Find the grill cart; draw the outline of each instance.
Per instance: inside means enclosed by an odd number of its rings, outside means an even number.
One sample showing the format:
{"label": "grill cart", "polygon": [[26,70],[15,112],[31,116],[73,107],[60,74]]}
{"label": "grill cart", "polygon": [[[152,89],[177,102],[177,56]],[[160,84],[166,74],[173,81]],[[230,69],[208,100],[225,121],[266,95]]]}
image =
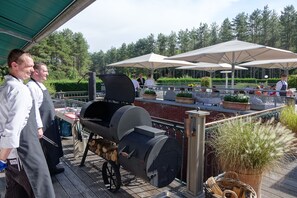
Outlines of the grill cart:
{"label": "grill cart", "polygon": [[[122,183],[121,181],[120,166],[129,171],[137,177],[141,178],[156,187],[163,187],[169,185],[175,178],[181,166],[181,148],[178,142],[174,139],[165,135],[165,131],[158,129],[152,127],[152,121],[148,112],[144,109],[133,105],[135,97],[135,92],[134,87],[130,79],[124,75],[101,75],[99,76],[105,85],[106,93],[103,101],[90,101],[82,107],[80,114],[80,121],[83,128],[90,132],[88,143],[85,149],[81,164],[84,164],[89,149],[107,161],[103,163],[102,170],[102,174],[105,185],[110,191],[115,192],[119,189]],[[100,138],[93,138],[96,136]]]}

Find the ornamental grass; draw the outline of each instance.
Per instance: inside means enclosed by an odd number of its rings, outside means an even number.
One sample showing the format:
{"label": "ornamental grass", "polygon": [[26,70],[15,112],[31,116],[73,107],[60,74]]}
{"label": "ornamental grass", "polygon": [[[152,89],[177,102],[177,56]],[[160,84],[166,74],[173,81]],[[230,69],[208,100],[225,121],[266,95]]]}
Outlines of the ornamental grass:
{"label": "ornamental grass", "polygon": [[254,122],[241,119],[236,119],[234,120],[228,121],[218,127],[218,131],[210,141],[210,143],[214,149],[220,165],[224,171],[230,171],[230,170],[242,173],[260,173],[271,170],[277,167],[280,167],[293,158],[296,151],[296,139],[293,133],[279,122],[277,124],[273,119],[264,123],[260,121]]}
{"label": "ornamental grass", "polygon": [[295,107],[291,106],[288,106],[282,109],[280,116],[280,122],[295,133],[296,135],[297,133],[297,112],[295,111]]}

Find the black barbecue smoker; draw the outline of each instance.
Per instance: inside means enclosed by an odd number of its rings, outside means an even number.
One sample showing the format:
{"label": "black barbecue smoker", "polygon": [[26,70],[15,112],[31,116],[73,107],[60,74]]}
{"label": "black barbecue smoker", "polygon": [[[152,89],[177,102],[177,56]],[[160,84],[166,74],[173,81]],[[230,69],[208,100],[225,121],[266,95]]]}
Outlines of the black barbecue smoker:
{"label": "black barbecue smoker", "polygon": [[103,100],[98,100],[90,101],[82,107],[80,114],[80,122],[84,129],[90,132],[88,143],[85,149],[81,164],[84,164],[88,149],[102,157],[107,161],[103,163],[102,170],[103,180],[106,186],[110,191],[115,192],[121,187],[121,183],[120,167],[129,171],[137,177],[141,178],[156,187],[163,187],[168,185],[173,181],[180,169],[181,165],[181,148],[178,142],[174,139],[165,135],[165,131],[152,127],[152,121],[148,112],[141,107],[135,106],[133,104],[135,97],[135,90],[132,82],[126,75],[118,74],[108,74],[99,76],[104,83],[106,92]]}

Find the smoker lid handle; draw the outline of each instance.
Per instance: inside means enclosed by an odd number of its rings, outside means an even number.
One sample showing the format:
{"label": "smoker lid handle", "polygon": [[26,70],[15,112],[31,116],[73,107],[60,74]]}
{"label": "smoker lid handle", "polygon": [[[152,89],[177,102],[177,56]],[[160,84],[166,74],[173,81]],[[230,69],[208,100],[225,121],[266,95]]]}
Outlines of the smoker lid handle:
{"label": "smoker lid handle", "polygon": [[128,159],[130,159],[134,153],[135,151],[135,149],[134,149],[129,153],[128,153],[124,151],[127,147],[126,146],[122,148],[119,152],[119,154]]}
{"label": "smoker lid handle", "polygon": [[101,122],[102,120],[103,119],[95,118],[84,118],[80,117],[81,120],[90,121],[94,121]]}

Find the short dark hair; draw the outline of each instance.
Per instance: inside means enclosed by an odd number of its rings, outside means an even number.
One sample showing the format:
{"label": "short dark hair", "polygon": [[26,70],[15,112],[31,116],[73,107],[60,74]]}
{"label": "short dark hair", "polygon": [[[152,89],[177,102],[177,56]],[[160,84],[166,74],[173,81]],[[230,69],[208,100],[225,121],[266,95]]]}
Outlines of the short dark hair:
{"label": "short dark hair", "polygon": [[33,66],[34,70],[39,70],[40,69],[42,65],[47,65],[45,63],[39,62],[38,63],[34,63],[34,68]]}
{"label": "short dark hair", "polygon": [[281,77],[287,77],[287,75],[285,74],[281,74]]}
{"label": "short dark hair", "polygon": [[22,63],[23,61],[23,60],[19,58],[24,54],[25,54],[30,57],[32,56],[28,53],[20,49],[14,49],[12,50],[11,50],[8,56],[7,61],[8,66],[11,67],[12,62]]}

